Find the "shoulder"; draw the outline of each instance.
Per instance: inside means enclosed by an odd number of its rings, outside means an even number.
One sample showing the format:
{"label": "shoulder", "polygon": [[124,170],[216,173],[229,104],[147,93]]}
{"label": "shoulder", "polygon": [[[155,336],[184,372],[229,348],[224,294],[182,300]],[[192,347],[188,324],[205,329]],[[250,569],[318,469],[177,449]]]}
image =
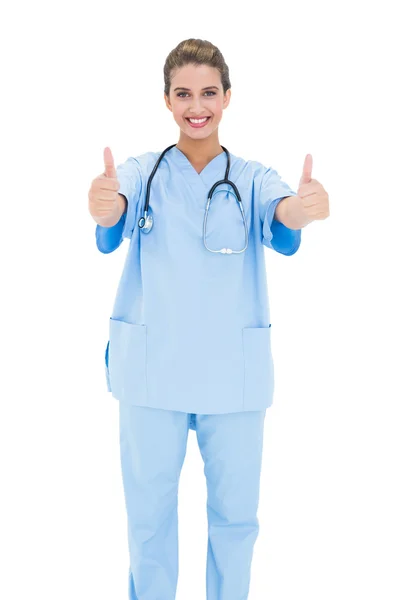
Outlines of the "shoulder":
{"label": "shoulder", "polygon": [[241,176],[245,178],[249,181],[252,180],[261,183],[263,176],[268,172],[270,168],[265,166],[264,164],[259,161],[254,160],[236,156],[231,153],[231,167],[232,171],[237,177]]}
{"label": "shoulder", "polygon": [[149,151],[138,155],[128,157],[126,161],[131,167],[140,170],[141,174],[146,174],[147,171],[152,169],[161,153],[162,152],[153,152]]}

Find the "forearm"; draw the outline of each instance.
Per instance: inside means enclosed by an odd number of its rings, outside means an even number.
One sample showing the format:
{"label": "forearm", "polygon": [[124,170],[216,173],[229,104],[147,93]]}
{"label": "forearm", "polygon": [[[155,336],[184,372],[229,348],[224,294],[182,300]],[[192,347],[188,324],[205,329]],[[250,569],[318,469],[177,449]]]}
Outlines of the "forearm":
{"label": "forearm", "polygon": [[127,201],[124,195],[118,193],[117,198],[117,202],[115,207],[115,211],[110,215],[106,217],[93,217],[96,223],[101,226],[106,228],[112,227],[118,223],[122,215],[127,209]]}

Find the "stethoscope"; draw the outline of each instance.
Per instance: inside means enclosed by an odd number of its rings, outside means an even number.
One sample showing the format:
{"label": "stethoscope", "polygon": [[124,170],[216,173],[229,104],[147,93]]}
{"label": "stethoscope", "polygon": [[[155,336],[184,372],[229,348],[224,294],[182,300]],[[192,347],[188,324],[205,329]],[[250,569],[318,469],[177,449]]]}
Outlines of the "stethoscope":
{"label": "stethoscope", "polygon": [[[228,151],[225,147],[221,146],[226,154],[227,158],[227,165],[224,179],[217,182],[213,185],[208,194],[205,212],[203,231],[203,241],[205,248],[211,252],[226,254],[236,254],[244,252],[248,245],[248,233],[246,221],[240,194],[235,184],[228,179],[230,167],[230,156]],[[243,249],[239,250],[233,250],[229,248],[223,248],[219,250],[213,250],[208,247],[206,243],[206,230],[209,206],[210,206],[212,195],[216,187],[222,183],[227,183],[233,187],[238,204],[240,209],[245,230],[245,245]],[[161,154],[156,163],[149,178],[147,185],[146,197],[146,201],[144,209],[144,216],[141,217],[138,222],[138,226],[143,233],[149,233],[153,226],[153,219],[152,215],[148,213],[149,209],[149,202],[151,182],[154,176],[159,164],[166,152],[177,144],[173,144],[165,149]]]}

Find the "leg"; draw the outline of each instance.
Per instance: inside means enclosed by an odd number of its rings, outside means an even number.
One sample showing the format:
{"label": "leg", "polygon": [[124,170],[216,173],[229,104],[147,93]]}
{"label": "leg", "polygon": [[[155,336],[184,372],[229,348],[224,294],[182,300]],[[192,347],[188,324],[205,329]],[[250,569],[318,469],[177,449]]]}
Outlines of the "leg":
{"label": "leg", "polygon": [[258,509],[265,410],[212,415],[196,415],[196,429],[199,446],[204,462],[204,469],[207,485],[208,544],[206,581],[207,591],[207,600],[247,600],[249,591],[251,565],[254,545],[259,532]]}
{"label": "leg", "polygon": [[129,575],[129,600],[175,600],[178,575],[178,487],[180,474],[186,452],[190,414],[182,412],[135,406],[119,401],[120,427],[120,451],[123,482],[127,515],[130,562]]}

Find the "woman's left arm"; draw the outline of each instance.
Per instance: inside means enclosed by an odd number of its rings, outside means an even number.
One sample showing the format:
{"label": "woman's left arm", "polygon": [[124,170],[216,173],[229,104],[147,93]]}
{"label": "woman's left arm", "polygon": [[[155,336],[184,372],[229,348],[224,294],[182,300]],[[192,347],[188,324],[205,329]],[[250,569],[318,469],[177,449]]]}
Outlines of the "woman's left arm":
{"label": "woman's left arm", "polygon": [[312,156],[307,154],[304,164],[302,174],[297,192],[297,195],[283,198],[276,207],[274,218],[290,229],[301,229],[313,221],[326,219],[330,215],[329,208],[329,198],[328,194],[322,185],[315,179],[311,179],[312,165]]}

